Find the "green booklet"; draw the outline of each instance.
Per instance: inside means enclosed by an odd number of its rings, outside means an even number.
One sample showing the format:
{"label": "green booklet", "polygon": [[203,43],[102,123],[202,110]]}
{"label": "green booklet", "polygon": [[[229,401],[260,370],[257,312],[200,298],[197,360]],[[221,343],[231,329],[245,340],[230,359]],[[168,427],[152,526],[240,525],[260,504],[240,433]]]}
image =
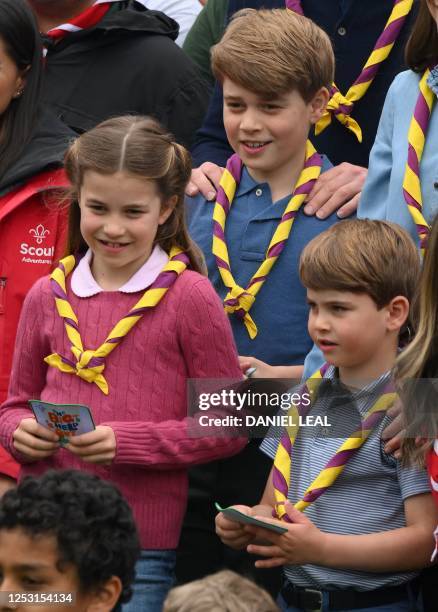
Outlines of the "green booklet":
{"label": "green booklet", "polygon": [[274,532],[280,534],[286,533],[288,529],[275,525],[273,525],[264,521],[257,519],[247,515],[232,507],[222,508],[216,501],[215,506],[218,511],[223,513],[225,516],[231,520],[241,523],[258,526]]}

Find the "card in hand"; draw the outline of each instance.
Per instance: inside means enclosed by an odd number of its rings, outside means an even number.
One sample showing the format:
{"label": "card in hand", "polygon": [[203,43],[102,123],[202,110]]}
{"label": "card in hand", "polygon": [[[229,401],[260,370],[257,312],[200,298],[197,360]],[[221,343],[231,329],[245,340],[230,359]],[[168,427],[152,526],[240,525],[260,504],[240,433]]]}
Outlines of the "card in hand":
{"label": "card in hand", "polygon": [[59,436],[59,441],[61,445],[67,444],[70,437],[86,433],[95,429],[95,425],[89,408],[85,405],[69,404],[57,404],[31,399],[29,402],[38,423],[43,426],[53,431]]}

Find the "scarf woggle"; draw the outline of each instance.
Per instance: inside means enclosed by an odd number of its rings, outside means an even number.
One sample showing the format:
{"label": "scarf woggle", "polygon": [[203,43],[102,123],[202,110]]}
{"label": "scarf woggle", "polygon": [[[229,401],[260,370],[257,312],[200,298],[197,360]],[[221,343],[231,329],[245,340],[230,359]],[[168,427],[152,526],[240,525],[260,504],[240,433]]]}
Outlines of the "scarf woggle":
{"label": "scarf woggle", "polygon": [[241,178],[243,163],[235,153],[228,161],[220,182],[213,214],[213,242],[212,249],[223,283],[229,290],[224,300],[225,311],[229,314],[233,313],[242,319],[251,339],[257,335],[257,327],[249,312],[255,301],[256,296],[262,287],[269,273],[286,245],[295,218],[306,197],[310,192],[321,171],[322,160],[309,140],[307,141],[304,167],[298,179],[292,196],[286,207],[282,217],[269,244],[266,257],[245,288],[240,287],[235,281],[231,271],[229,256],[225,236],[225,230],[226,218],[229,213],[236,190]]}
{"label": "scarf woggle", "polygon": [[[391,380],[385,387],[382,394],[364,416],[360,430],[356,431],[341,445],[333,456],[306,490],[301,500],[294,505],[301,512],[329,488],[343,471],[348,461],[365,442],[376,426],[380,423],[389,407],[393,404],[396,398]],[[316,398],[317,390],[328,368],[327,363],[303,385],[302,392],[309,393],[312,399],[311,406],[291,405],[288,414],[293,424],[285,429],[280,441],[274,461],[273,474],[273,481],[275,500],[275,509],[273,513],[278,519],[290,522],[284,507],[287,500],[292,468],[292,451],[299,429],[299,416],[304,417],[310,410]]]}
{"label": "scarf woggle", "polygon": [[436,95],[428,86],[427,81],[431,71],[427,69],[420,80],[419,87],[419,95],[415,107],[408,134],[408,156],[403,183],[403,194],[412,218],[415,224],[419,239],[421,254],[424,256],[430,231],[430,227],[423,215],[423,207],[420,178],[420,164],[423,153],[426,140],[427,129]]}
{"label": "scarf woggle", "polygon": [[[404,22],[412,7],[414,0],[395,0],[392,11],[382,33],[378,39],[372,52],[364,66],[359,76],[344,96],[333,82],[330,92],[331,96],[325,113],[316,125],[315,134],[318,135],[330,125],[333,116],[356,136],[359,142],[362,142],[362,131],[358,123],[350,116],[356,102],[363,97],[372,83],[381,65],[389,55],[397,39]],[[286,7],[300,15],[304,15],[300,0],[286,0]]]}
{"label": "scarf woggle", "polygon": [[188,267],[189,259],[181,249],[174,247],[171,251],[169,261],[152,284],[125,317],[118,322],[107,337],[102,345],[95,350],[84,350],[78,324],[78,320],[68,300],[66,292],[66,278],[74,268],[76,263],[74,255],[66,257],[59,262],[58,266],[51,275],[51,285],[55,300],[57,312],[64,320],[65,331],[71,343],[70,349],[74,356],[75,360],[69,359],[56,353],[47,356],[44,360],[49,366],[56,367],[62,372],[76,375],[87,382],[96,384],[106,396],[109,391],[107,381],[103,375],[106,357],[114,350],[147,310],[158,304],[178,277]]}

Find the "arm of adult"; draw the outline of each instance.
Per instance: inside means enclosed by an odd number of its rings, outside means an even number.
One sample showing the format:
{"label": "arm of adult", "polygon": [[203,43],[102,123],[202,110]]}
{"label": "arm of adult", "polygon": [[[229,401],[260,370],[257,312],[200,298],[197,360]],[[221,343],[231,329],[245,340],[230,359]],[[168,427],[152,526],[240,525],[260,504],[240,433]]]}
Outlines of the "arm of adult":
{"label": "arm of adult", "polygon": [[[165,420],[161,422],[109,422],[101,424],[110,427],[115,433],[117,448],[114,464],[130,464],[152,469],[171,470],[185,468],[235,454],[246,445],[246,433],[237,429],[200,426],[196,416],[178,420]],[[223,310],[222,304],[208,279],[201,278],[189,288],[179,308],[176,329],[187,370],[187,378],[198,379],[224,379],[239,381],[242,377],[230,324]]]}
{"label": "arm of adult", "polygon": [[394,90],[398,76],[389,88],[382,112],[375,141],[370,154],[369,169],[367,179],[361,194],[358,207],[358,218],[382,219],[386,219],[387,215],[388,196],[389,192],[393,160],[392,144],[394,125]]}

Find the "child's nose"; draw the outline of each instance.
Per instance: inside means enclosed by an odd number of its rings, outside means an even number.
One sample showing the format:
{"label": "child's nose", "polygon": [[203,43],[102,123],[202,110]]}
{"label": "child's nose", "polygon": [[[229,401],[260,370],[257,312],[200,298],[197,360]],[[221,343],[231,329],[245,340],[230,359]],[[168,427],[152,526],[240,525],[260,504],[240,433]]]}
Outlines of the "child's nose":
{"label": "child's nose", "polygon": [[118,237],[124,234],[124,230],[123,225],[115,221],[109,221],[104,225],[104,230],[105,234],[109,237]]}
{"label": "child's nose", "polygon": [[326,315],[322,312],[318,312],[318,313],[313,315],[313,324],[315,329],[320,330],[320,331],[329,329],[330,325],[329,326],[329,321]]}
{"label": "child's nose", "polygon": [[256,110],[248,109],[242,116],[240,125],[240,129],[244,131],[256,131],[261,128],[260,119],[258,114]]}

